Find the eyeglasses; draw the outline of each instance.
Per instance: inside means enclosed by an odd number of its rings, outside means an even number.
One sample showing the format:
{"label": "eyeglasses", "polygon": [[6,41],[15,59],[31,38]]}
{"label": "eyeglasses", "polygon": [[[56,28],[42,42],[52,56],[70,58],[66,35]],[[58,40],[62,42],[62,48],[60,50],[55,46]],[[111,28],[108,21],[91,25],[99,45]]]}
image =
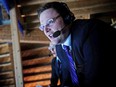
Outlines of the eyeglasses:
{"label": "eyeglasses", "polygon": [[59,14],[58,16],[47,20],[46,24],[44,25],[40,25],[39,28],[42,32],[43,31],[45,27],[49,27],[53,25],[55,22],[60,16]]}

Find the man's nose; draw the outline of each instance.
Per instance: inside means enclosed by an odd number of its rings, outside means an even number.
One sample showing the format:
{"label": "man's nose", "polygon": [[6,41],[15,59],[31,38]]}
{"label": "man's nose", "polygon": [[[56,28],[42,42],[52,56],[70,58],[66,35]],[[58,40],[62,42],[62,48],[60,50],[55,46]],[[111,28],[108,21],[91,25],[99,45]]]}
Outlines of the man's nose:
{"label": "man's nose", "polygon": [[51,29],[47,26],[45,26],[44,30],[47,32],[49,32]]}

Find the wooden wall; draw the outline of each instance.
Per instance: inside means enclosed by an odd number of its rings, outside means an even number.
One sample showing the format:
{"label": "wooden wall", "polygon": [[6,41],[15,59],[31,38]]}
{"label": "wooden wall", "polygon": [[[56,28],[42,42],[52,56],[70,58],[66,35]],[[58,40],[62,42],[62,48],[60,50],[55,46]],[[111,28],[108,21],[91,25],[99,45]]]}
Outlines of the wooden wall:
{"label": "wooden wall", "polygon": [[[31,46],[32,47],[27,47],[27,49],[21,49],[23,50],[22,53],[22,63],[23,67],[24,83],[25,87],[34,87],[38,85],[44,86],[48,86],[50,84],[51,70],[51,62],[52,56],[50,56],[50,51],[48,51],[48,46],[40,47],[36,46],[36,47]],[[25,44],[21,46],[23,47],[22,48],[26,45]],[[29,46],[31,45],[27,45]]]}
{"label": "wooden wall", "polygon": [[0,46],[0,87],[15,87],[14,73],[13,64],[11,50],[11,46],[7,43],[1,43]]}

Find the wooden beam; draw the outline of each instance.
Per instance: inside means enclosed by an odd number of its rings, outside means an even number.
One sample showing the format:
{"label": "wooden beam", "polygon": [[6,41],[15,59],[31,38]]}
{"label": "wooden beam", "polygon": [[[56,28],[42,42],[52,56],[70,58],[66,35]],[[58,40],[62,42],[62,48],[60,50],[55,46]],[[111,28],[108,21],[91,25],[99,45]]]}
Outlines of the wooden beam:
{"label": "wooden beam", "polygon": [[2,86],[7,85],[11,85],[16,84],[13,82],[15,82],[13,78],[9,78],[11,79],[0,80],[1,87]]}
{"label": "wooden beam", "polygon": [[4,57],[0,58],[0,64],[5,63],[11,62],[11,59],[9,55],[8,57]]}
{"label": "wooden beam", "polygon": [[22,51],[22,57],[26,57],[34,55],[36,55],[43,56],[41,55],[45,56],[48,56],[50,52],[48,49],[48,46],[44,46],[46,47],[42,47],[28,50]]}
{"label": "wooden beam", "polygon": [[18,26],[17,22],[18,22],[16,14],[16,9],[14,6],[10,11],[11,26],[12,39],[13,53],[14,67],[15,73],[15,77],[16,87],[24,87],[23,81],[22,68],[21,56],[20,49],[19,35],[18,30]]}
{"label": "wooden beam", "polygon": [[0,58],[9,57],[10,55],[10,53],[5,53],[7,54],[2,54],[1,53]]}
{"label": "wooden beam", "polygon": [[[22,0],[21,5],[22,6],[32,5],[43,4],[48,2],[57,1],[57,0]],[[60,2],[71,2],[76,0],[58,0]]]}
{"label": "wooden beam", "polygon": [[33,82],[25,83],[25,87],[34,87],[39,86],[48,87],[49,83],[50,85],[50,80],[45,80],[47,81],[39,81]]}
{"label": "wooden beam", "polygon": [[67,2],[66,2],[70,9],[74,9],[78,8],[76,9],[80,8],[78,9],[82,8],[85,9],[83,8],[87,9],[86,8],[98,5],[100,6],[105,4],[109,4],[116,3],[116,1],[114,0],[93,0],[95,1],[91,0],[77,0],[79,1]]}
{"label": "wooden beam", "polygon": [[1,86],[4,87],[17,87],[14,85],[3,85],[5,86]]}
{"label": "wooden beam", "polygon": [[26,23],[39,23],[39,20],[37,15],[35,16],[27,16],[23,19],[25,19]]}
{"label": "wooden beam", "polygon": [[45,64],[43,65],[50,63],[51,63],[52,57],[41,57],[43,58],[38,58],[27,60],[23,61],[23,66],[34,65],[38,65]]}
{"label": "wooden beam", "polygon": [[86,8],[81,8],[75,9],[73,10],[74,14],[80,14],[78,15],[85,14],[93,14],[98,13],[109,12],[116,11],[116,3],[111,3],[113,4],[106,4],[99,6],[98,5]]}
{"label": "wooden beam", "polygon": [[24,82],[29,81],[34,81],[37,80],[35,81],[39,80],[37,81],[41,80],[41,81],[45,79],[50,79],[51,75],[51,71],[50,73],[43,73],[35,75],[29,76],[24,77]]}
{"label": "wooden beam", "polygon": [[0,80],[10,78],[14,78],[14,76],[13,71],[9,72],[4,72],[1,74],[0,75]]}
{"label": "wooden beam", "polygon": [[47,66],[36,67],[25,69],[23,70],[23,74],[27,75],[25,74],[32,74],[30,73],[34,74],[38,73],[51,71],[51,65],[47,65]]}
{"label": "wooden beam", "polygon": [[[20,43],[30,43],[34,44],[32,43],[37,44],[37,43],[40,44],[49,44],[51,42],[47,40],[48,41],[41,41],[35,40],[31,40],[25,39],[27,40],[20,40]],[[12,40],[10,39],[0,39],[0,42],[7,42],[12,43]]]}
{"label": "wooden beam", "polygon": [[[24,81],[25,83],[36,82],[41,82],[41,81],[45,82],[49,80],[50,80],[51,74],[52,73],[43,73],[45,74],[40,74],[29,76],[24,77]],[[47,85],[49,85],[48,83]]]}
{"label": "wooden beam", "polygon": [[10,63],[2,63],[4,64],[0,64],[0,67],[4,67],[9,66],[12,64]]}
{"label": "wooden beam", "polygon": [[5,72],[14,70],[13,69],[13,65],[12,67],[11,63],[7,64],[2,64],[0,67],[0,72]]}

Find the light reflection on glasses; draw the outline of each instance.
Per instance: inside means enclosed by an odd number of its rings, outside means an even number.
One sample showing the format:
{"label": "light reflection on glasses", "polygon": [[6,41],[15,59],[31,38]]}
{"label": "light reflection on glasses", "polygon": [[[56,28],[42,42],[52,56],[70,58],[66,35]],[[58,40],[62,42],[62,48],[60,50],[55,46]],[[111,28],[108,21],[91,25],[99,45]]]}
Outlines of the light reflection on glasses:
{"label": "light reflection on glasses", "polygon": [[43,31],[45,27],[49,27],[53,25],[55,22],[60,16],[60,15],[57,16],[53,18],[49,19],[48,19],[45,25],[40,25],[39,28],[42,32]]}

